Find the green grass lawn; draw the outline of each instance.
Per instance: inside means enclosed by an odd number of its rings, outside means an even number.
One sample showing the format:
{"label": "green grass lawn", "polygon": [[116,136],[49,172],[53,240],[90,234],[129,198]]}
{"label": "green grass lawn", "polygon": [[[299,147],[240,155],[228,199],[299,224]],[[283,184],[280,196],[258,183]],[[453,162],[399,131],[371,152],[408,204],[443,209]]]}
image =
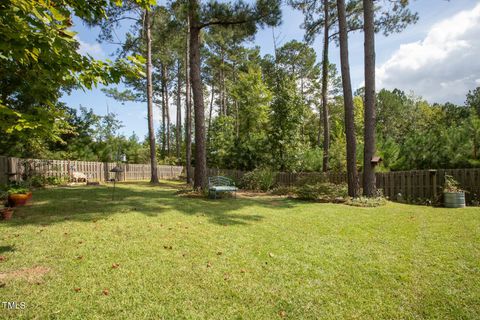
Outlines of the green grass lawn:
{"label": "green grass lawn", "polygon": [[0,222],[0,253],[5,259],[0,262],[1,301],[26,302],[24,310],[6,310],[0,304],[0,318],[73,319],[270,319],[472,319],[480,319],[480,208],[446,209],[390,203],[382,208],[359,208],[342,205],[301,202],[289,199],[264,197],[212,200],[175,196],[175,183],[152,186],[145,183],[119,184],[117,191],[118,200],[112,202],[110,187],[76,187],[36,190],[31,204],[16,211],[13,220]]}

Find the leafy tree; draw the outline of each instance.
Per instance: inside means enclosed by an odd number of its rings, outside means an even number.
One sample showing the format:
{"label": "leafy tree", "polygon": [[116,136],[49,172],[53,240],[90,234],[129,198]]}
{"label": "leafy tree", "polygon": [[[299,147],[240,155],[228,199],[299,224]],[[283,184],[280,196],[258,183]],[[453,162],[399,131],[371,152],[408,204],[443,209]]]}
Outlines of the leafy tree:
{"label": "leafy tree", "polygon": [[237,168],[250,170],[255,168],[266,161],[267,151],[265,147],[267,142],[267,133],[269,110],[269,104],[271,100],[271,92],[263,81],[261,71],[259,66],[251,65],[246,72],[241,72],[238,76],[236,82],[231,84],[231,92],[238,105],[239,132],[236,137],[235,150],[235,160]]}
{"label": "leafy tree", "polygon": [[480,87],[478,87],[474,90],[470,90],[467,95],[466,102],[465,104],[476,112],[479,117],[480,115]]}
{"label": "leafy tree", "polygon": [[274,161],[275,166],[279,168],[281,171],[290,170],[296,166],[296,162],[304,147],[300,137],[302,125],[302,109],[298,107],[302,105],[302,99],[297,93],[295,80],[287,71],[283,72],[279,70],[277,74],[277,83],[273,89],[273,100],[271,106],[269,139],[271,147],[271,156]]}
{"label": "leafy tree", "polygon": [[[85,20],[102,19],[108,1],[98,1],[94,3],[85,0],[75,1],[67,0],[60,2],[17,0],[5,0],[0,5],[0,40],[2,44],[0,48],[0,132],[10,140],[25,146],[19,155],[34,156],[44,151],[46,142],[62,142],[61,136],[72,130],[65,120],[69,113],[58,100],[62,93],[78,88],[90,89],[100,83],[106,84],[119,82],[122,76],[134,77],[140,73],[139,61],[130,56],[130,61],[122,59],[115,62],[96,60],[89,56],[84,56],[78,53],[79,44],[71,30],[73,14]],[[11,153],[7,148],[1,152],[5,154]]]}
{"label": "leafy tree", "polygon": [[210,136],[208,147],[208,162],[210,167],[223,168],[233,168],[236,162],[234,158],[236,153],[235,148],[236,139],[235,128],[235,119],[231,116],[226,116],[220,115],[213,120],[210,128],[215,134]]}

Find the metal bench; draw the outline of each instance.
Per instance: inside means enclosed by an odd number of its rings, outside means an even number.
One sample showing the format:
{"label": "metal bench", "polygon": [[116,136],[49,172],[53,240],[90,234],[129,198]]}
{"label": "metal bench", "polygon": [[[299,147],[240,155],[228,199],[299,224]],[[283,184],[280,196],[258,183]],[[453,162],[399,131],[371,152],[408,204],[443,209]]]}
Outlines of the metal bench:
{"label": "metal bench", "polygon": [[216,199],[217,193],[228,192],[233,192],[236,198],[236,192],[238,189],[235,185],[234,181],[226,177],[222,176],[214,176],[208,178],[208,190],[209,196],[210,198],[213,193],[214,199]]}

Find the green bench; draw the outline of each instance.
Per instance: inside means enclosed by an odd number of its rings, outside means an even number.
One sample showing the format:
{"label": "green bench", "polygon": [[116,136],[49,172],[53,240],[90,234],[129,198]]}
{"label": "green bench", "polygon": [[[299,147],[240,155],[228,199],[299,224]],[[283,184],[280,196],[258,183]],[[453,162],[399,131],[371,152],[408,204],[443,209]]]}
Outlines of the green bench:
{"label": "green bench", "polygon": [[233,192],[236,198],[236,192],[238,189],[235,185],[234,181],[226,177],[222,176],[215,176],[213,177],[209,177],[208,180],[208,188],[209,196],[210,198],[213,194],[214,199],[216,199],[217,193],[228,192]]}

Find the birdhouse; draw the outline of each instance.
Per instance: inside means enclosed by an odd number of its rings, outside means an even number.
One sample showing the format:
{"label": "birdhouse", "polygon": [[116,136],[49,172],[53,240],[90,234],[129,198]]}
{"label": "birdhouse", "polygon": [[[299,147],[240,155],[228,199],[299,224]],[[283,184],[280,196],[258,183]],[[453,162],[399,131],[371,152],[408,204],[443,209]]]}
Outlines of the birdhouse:
{"label": "birdhouse", "polygon": [[372,166],[376,166],[379,165],[382,160],[382,158],[378,156],[374,156],[373,158],[372,156],[371,162]]}
{"label": "birdhouse", "polygon": [[121,167],[117,166],[116,166],[110,170],[110,172],[119,173],[119,172],[123,172],[123,169]]}

